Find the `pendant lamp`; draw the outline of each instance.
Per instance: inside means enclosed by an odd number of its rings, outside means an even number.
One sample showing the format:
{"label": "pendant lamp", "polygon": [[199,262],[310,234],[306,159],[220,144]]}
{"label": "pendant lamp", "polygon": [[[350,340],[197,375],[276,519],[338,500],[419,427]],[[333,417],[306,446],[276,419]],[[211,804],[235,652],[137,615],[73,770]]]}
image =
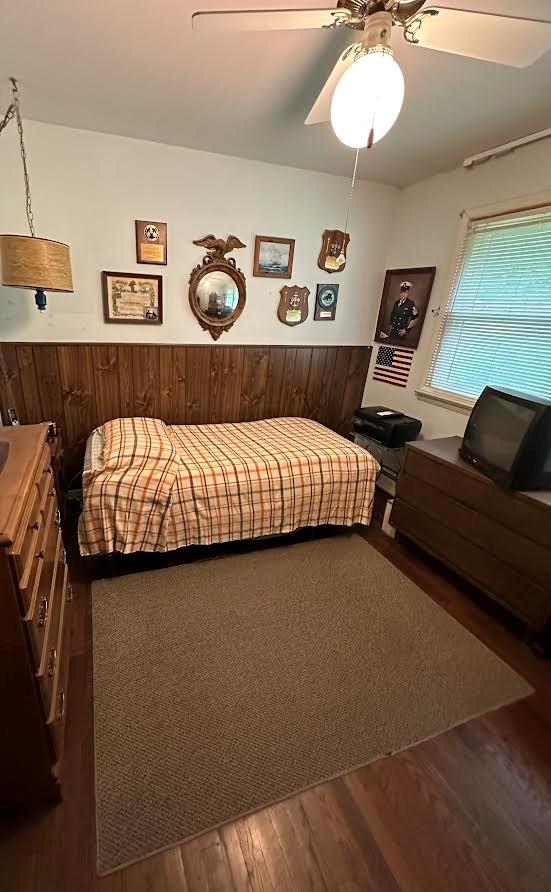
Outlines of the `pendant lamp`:
{"label": "pendant lamp", "polygon": [[11,78],[13,98],[12,102],[0,124],[0,133],[14,116],[18,127],[25,185],[27,219],[31,236],[8,234],[0,234],[0,284],[7,286],[34,289],[37,307],[41,311],[45,310],[47,301],[45,291],[73,292],[69,245],[39,237],[35,234],[25,147],[16,79]]}

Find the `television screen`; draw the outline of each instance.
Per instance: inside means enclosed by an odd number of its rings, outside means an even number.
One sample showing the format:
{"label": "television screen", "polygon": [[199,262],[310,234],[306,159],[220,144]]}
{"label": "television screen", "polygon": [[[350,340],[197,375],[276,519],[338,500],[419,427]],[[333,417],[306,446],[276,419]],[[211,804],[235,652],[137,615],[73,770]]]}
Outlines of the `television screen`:
{"label": "television screen", "polygon": [[492,465],[505,471],[510,471],[517,455],[519,447],[535,416],[534,406],[523,405],[491,392],[486,398],[478,403],[473,412],[468,429],[468,446],[471,451]]}

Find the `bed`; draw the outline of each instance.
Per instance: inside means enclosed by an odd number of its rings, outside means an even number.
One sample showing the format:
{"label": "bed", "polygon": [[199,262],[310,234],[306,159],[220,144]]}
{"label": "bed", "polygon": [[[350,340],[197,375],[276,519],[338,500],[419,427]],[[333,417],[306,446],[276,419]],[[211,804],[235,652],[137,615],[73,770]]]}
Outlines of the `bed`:
{"label": "bed", "polygon": [[79,546],[82,555],[167,551],[190,545],[218,543],[287,533],[299,528],[329,524],[350,526],[370,523],[378,465],[369,453],[313,420],[292,417],[238,423],[170,426],[157,419],[143,418],[115,419],[96,429],[88,439],[83,472],[83,509],[79,522]]}

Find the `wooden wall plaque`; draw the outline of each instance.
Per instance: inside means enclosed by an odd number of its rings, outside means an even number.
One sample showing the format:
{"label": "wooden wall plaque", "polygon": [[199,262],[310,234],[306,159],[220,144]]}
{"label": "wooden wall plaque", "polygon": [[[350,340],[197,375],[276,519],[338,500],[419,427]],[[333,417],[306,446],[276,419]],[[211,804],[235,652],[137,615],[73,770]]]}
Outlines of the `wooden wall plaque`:
{"label": "wooden wall plaque", "polygon": [[285,286],[280,291],[281,296],[277,313],[279,320],[285,324],[292,326],[304,322],[308,315],[308,297],[310,293],[308,287],[290,286]]}
{"label": "wooden wall plaque", "polygon": [[350,239],[349,235],[340,230],[325,230],[322,237],[322,245],[318,259],[318,267],[323,270],[330,273],[340,272],[345,269],[347,250]]}
{"label": "wooden wall plaque", "polygon": [[145,220],[135,220],[136,246],[136,257],[138,263],[162,265],[167,265],[167,224],[162,222],[149,221]]}

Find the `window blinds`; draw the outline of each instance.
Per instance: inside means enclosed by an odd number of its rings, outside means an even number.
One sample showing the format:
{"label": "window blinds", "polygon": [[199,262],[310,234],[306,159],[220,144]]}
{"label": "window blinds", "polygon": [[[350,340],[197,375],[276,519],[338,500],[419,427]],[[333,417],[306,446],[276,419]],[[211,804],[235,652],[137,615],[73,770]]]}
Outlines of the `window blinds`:
{"label": "window blinds", "polygon": [[461,248],[449,298],[426,379],[426,388],[468,398],[477,398],[486,385],[506,388],[551,399],[551,207],[542,210],[470,222]]}

